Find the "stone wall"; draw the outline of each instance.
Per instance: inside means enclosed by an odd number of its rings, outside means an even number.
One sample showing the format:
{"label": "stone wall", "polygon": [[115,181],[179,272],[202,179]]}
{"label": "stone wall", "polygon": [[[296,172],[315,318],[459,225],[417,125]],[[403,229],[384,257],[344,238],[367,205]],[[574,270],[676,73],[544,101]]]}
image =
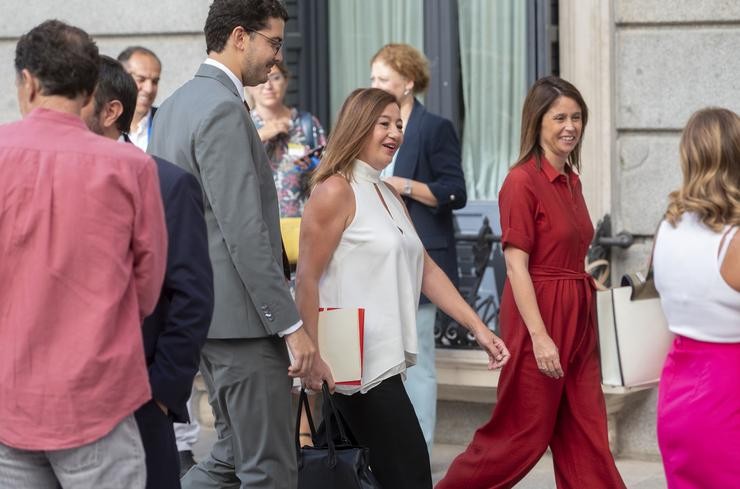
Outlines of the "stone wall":
{"label": "stone wall", "polygon": [[[740,112],[740,12],[740,2],[728,0],[613,0],[613,59],[615,146],[616,157],[612,165],[612,213],[615,230],[626,230],[646,238],[628,250],[615,253],[614,276],[644,268],[651,249],[651,237],[666,207],[668,193],[680,184],[681,176],[678,149],[680,131],[694,111],[706,106],[722,106]],[[652,390],[634,398],[620,415],[619,452],[641,456],[658,455],[655,431],[656,391]]]}
{"label": "stone wall", "polygon": [[[680,183],[678,148],[680,131],[692,113],[705,106],[718,105],[740,112],[740,56],[740,3],[729,0],[670,0],[615,0],[614,5],[614,79],[615,91],[614,112],[616,131],[616,160],[613,165],[612,205],[615,227],[643,235],[652,235],[666,205],[668,193]],[[636,250],[640,256],[649,253],[649,245]]]}
{"label": "stone wall", "polygon": [[[625,230],[637,235],[637,242],[627,250],[612,249],[612,277],[619,278],[623,273],[644,270],[651,250],[653,234],[667,204],[667,195],[680,184],[681,176],[678,148],[681,129],[694,111],[706,106],[717,105],[740,111],[740,2],[729,0],[607,0],[601,1],[559,0],[561,75],[575,84],[582,92],[590,109],[589,123],[585,132],[583,150],[584,172],[582,176],[585,196],[594,221],[606,213],[611,213],[613,233]],[[622,454],[649,458],[658,456],[655,428],[656,389],[630,395],[617,415],[618,449]]]}
{"label": "stone wall", "polygon": [[14,60],[15,48],[18,37],[46,19],[56,18],[85,29],[95,38],[101,53],[115,57],[124,48],[133,44],[140,44],[153,50],[162,60],[163,65],[157,103],[163,100],[180,85],[192,77],[199,65],[206,57],[204,37],[202,31],[210,2],[203,0],[162,0],[158,1],[132,0],[121,2],[106,0],[69,0],[62,2],[51,0],[0,0],[0,95],[0,124],[20,118],[16,100]]}

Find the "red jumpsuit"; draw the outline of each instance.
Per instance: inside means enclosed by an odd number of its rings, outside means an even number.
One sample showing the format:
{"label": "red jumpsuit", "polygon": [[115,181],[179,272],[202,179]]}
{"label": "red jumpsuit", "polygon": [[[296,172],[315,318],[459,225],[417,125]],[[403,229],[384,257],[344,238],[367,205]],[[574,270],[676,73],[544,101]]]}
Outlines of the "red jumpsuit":
{"label": "red jumpsuit", "polygon": [[502,370],[498,386],[498,399],[491,420],[478,429],[466,451],[457,457],[436,489],[488,489],[513,487],[537,462],[549,446],[552,450],[557,487],[561,489],[617,489],[625,487],[616,467],[608,445],[605,404],[601,388],[596,336],[592,307],[593,282],[584,271],[584,258],[594,232],[582,194],[580,180],[576,174],[560,175],[543,157],[540,171],[533,160],[510,170],[499,195],[503,247],[513,246],[529,253],[529,267],[540,312],[548,333],[558,347],[564,378],[552,379],[539,372],[528,331],[519,313],[508,280],[502,298],[500,321],[502,337],[513,356]]}

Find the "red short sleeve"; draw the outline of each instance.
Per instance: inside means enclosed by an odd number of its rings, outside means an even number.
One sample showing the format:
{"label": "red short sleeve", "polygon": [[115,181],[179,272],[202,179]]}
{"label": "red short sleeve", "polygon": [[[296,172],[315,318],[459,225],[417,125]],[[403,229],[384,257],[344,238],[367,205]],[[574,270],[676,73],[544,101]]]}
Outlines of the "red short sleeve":
{"label": "red short sleeve", "polygon": [[499,193],[499,205],[502,234],[502,249],[510,245],[531,254],[535,238],[535,220],[537,205],[537,200],[535,196],[529,174],[521,168],[514,168],[507,176]]}

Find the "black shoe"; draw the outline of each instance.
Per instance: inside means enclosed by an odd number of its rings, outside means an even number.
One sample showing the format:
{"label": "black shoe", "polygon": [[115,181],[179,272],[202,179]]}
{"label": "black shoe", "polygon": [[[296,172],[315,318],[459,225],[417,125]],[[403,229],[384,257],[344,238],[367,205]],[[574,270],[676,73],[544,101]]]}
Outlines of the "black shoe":
{"label": "black shoe", "polygon": [[196,463],[194,459],[192,451],[188,450],[184,451],[179,451],[180,473],[180,479],[189,471],[191,467],[195,465]]}

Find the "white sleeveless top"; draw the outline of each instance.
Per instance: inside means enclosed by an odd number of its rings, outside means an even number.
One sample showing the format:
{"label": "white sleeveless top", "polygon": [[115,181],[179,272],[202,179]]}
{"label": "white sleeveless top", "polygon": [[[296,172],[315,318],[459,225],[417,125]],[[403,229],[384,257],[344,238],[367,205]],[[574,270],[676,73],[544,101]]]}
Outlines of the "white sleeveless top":
{"label": "white sleeveless top", "polygon": [[[337,385],[336,390],[344,394],[365,393],[385,379],[400,373],[416,362],[417,347],[416,332],[416,312],[420,298],[424,253],[423,246],[400,201],[379,177],[380,172],[364,162],[357,159],[354,163],[351,185],[356,203],[355,216],[343,233],[340,241],[319,283],[320,307],[365,308],[364,343],[364,359],[361,386]],[[377,193],[378,187],[390,212],[385,208]]]}
{"label": "white sleeveless top", "polygon": [[[661,297],[661,304],[671,331],[679,335],[702,341],[721,343],[731,343],[740,342],[740,293],[729,286],[720,274],[720,268],[730,242],[738,228],[728,231],[729,227],[718,233],[705,226],[694,213],[686,212],[675,229],[665,220],[659,228],[653,259],[655,282]],[[720,251],[720,243],[726,234],[724,244]]]}

